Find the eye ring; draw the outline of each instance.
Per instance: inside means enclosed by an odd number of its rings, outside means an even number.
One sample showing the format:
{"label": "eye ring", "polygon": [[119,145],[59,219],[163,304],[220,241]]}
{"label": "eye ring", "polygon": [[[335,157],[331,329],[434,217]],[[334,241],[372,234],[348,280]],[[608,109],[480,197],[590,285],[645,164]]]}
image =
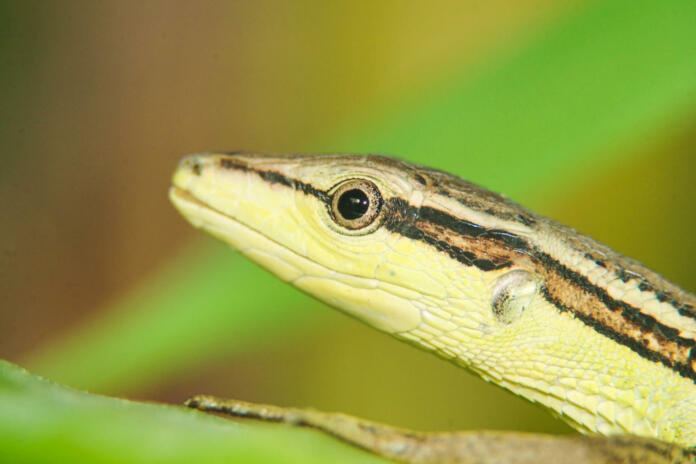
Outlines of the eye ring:
{"label": "eye ring", "polygon": [[382,207],[383,200],[378,188],[373,182],[362,179],[350,179],[338,185],[335,189],[331,196],[331,214],[336,223],[345,228],[351,230],[357,230],[362,229],[372,224],[379,215]]}

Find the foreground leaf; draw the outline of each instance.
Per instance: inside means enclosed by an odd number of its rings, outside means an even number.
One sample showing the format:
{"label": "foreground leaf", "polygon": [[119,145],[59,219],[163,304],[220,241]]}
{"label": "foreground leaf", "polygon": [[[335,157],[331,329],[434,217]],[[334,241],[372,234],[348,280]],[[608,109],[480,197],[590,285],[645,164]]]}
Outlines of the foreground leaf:
{"label": "foreground leaf", "polygon": [[185,408],[158,404],[148,404],[95,395],[71,389],[36,376],[15,365],[0,360],[0,463],[54,463],[58,462],[81,463],[246,463],[379,463],[384,461],[312,430],[248,422],[238,423]]}

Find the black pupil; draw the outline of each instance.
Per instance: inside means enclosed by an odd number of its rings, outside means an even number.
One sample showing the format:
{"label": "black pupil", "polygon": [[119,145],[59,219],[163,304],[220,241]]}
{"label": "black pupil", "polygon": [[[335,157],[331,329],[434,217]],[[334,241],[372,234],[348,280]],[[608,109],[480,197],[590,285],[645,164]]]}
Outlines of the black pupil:
{"label": "black pupil", "polygon": [[353,189],[345,192],[340,196],[337,207],[340,214],[347,220],[352,220],[360,218],[368,211],[369,205],[369,200],[366,194],[361,190],[357,189]]}

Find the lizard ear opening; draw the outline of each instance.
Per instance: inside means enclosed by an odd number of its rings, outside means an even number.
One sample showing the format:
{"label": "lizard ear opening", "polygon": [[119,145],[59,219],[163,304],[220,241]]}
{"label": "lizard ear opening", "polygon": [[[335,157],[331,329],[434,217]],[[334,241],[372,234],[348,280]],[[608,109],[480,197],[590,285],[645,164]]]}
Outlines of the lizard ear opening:
{"label": "lizard ear opening", "polygon": [[499,277],[495,283],[493,291],[491,305],[493,314],[496,320],[503,325],[509,325],[518,320],[537,292],[537,281],[531,273],[523,270],[514,270]]}

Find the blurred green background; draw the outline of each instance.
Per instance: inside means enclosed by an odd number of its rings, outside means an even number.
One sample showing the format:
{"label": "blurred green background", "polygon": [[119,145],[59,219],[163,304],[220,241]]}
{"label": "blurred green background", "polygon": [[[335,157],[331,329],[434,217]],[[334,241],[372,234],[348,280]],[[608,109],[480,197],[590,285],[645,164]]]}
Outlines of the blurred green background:
{"label": "blurred green background", "polygon": [[696,129],[696,3],[690,0],[585,2],[566,0],[401,2],[169,1],[0,2],[0,144],[0,357],[64,384],[98,393],[178,404],[193,393],[207,393],[261,402],[336,410],[415,429],[507,429],[567,433],[570,429],[544,411],[430,355],[397,342],[294,291],[185,223],[168,203],[166,193],[176,161],[185,154],[216,149],[292,152],[379,152],[444,169],[505,194],[535,210],[574,227],[639,260],[688,290],[696,289],[695,203]]}

